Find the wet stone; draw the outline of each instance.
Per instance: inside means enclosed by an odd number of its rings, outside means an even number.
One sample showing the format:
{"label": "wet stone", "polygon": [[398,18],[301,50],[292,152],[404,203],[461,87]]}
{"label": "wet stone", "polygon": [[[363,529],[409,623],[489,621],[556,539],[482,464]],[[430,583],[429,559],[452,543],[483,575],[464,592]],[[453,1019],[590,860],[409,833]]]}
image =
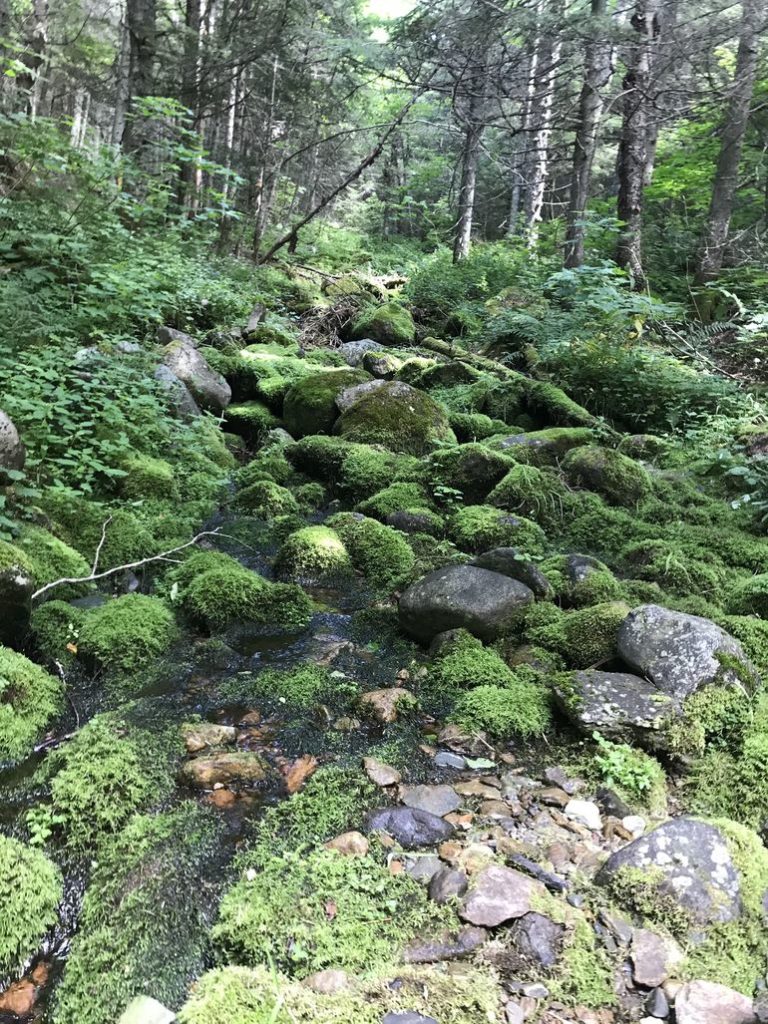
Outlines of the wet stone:
{"label": "wet stone", "polygon": [[443,867],[433,876],[429,884],[429,897],[438,904],[446,904],[450,899],[464,895],[468,887],[468,878],[463,871],[447,867]]}
{"label": "wet stone", "polygon": [[413,944],[406,949],[403,959],[407,963],[434,963],[447,960],[459,959],[472,953],[487,940],[488,934],[484,928],[465,926],[456,935],[448,934],[432,941]]}
{"label": "wet stone", "polygon": [[375,758],[371,757],[367,757],[363,759],[364,768],[369,779],[376,785],[383,788],[392,785],[398,784],[401,780],[401,774],[398,770]]}
{"label": "wet stone", "polygon": [[208,748],[233,744],[236,739],[236,729],[232,726],[221,725],[213,723],[202,722],[182,726],[182,732],[186,749],[191,753],[196,753]]}
{"label": "wet stone", "polygon": [[436,767],[449,768],[460,770],[466,768],[466,758],[449,751],[440,751],[435,755],[434,762]]}
{"label": "wet stone", "polygon": [[374,811],[367,816],[366,825],[368,831],[383,831],[389,834],[407,850],[426,846],[436,845],[454,835],[454,827],[440,817],[418,809],[404,807],[382,808]]}
{"label": "wet stone", "polygon": [[459,809],[462,803],[461,799],[454,789],[447,785],[420,785],[411,787],[403,787],[401,794],[402,801],[406,806],[425,811],[441,817]]}
{"label": "wet stone", "polygon": [[253,783],[263,781],[266,777],[266,769],[264,763],[256,753],[249,751],[238,751],[199,757],[187,762],[182,769],[186,781],[200,788],[211,788],[215,785],[236,782]]}
{"label": "wet stone", "polygon": [[668,1000],[662,988],[655,988],[649,995],[645,1003],[645,1010],[653,1019],[664,1019],[669,1016],[670,1008]]}

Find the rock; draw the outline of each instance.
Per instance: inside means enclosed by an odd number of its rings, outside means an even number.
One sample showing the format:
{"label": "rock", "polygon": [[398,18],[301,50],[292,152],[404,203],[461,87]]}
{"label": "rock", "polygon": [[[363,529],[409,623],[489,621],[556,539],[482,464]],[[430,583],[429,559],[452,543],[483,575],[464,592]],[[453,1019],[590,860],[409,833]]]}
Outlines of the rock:
{"label": "rock", "polygon": [[427,885],[437,873],[443,868],[443,864],[439,857],[435,854],[418,854],[405,857],[405,865],[406,871],[412,879]]}
{"label": "rock", "polygon": [[369,848],[369,841],[362,833],[353,830],[344,833],[327,842],[324,844],[326,849],[335,850],[345,856],[362,857],[367,855]]}
{"label": "rock", "polygon": [[512,869],[492,864],[474,876],[472,887],[464,899],[459,915],[464,920],[474,925],[494,927],[532,912],[536,896],[540,898],[546,891],[541,884]]}
{"label": "rock", "polygon": [[758,1024],[768,1024],[768,992],[762,991],[756,998],[753,1005],[753,1010]]}
{"label": "rock", "polygon": [[506,1024],[524,1024],[525,1018],[525,1012],[523,1008],[519,1003],[510,1000],[505,1007],[505,1016]]}
{"label": "rock", "polygon": [[694,980],[684,985],[678,994],[675,1003],[675,1014],[676,1024],[754,1024],[755,1020],[751,999],[722,985],[708,981]]}
{"label": "rock", "polygon": [[400,772],[394,768],[375,758],[371,757],[364,757],[363,762],[364,768],[369,779],[376,785],[382,788],[398,784],[402,777]]}
{"label": "rock", "polygon": [[26,459],[26,449],[22,442],[16,426],[6,413],[0,410],[0,481],[6,479],[4,471],[19,471],[23,469]]}
{"label": "rock", "polygon": [[345,971],[338,969],[325,969],[312,974],[303,980],[302,984],[318,994],[331,995],[349,988],[350,982],[349,976]]}
{"label": "rock", "polygon": [[443,936],[431,941],[413,943],[405,950],[403,958],[406,963],[433,963],[441,961],[458,959],[470,954],[487,940],[488,934],[485,929],[468,926],[461,928],[455,938],[451,935]]}
{"label": "rock", "polygon": [[590,669],[570,673],[565,681],[554,688],[556,700],[568,718],[590,736],[596,730],[609,739],[645,746],[653,749],[663,744],[663,730],[672,716],[679,712],[679,703],[661,690],[650,680],[628,673],[602,671]]}
{"label": "rock", "polygon": [[381,1024],[439,1024],[434,1018],[423,1015],[415,1011],[397,1012],[389,1011],[381,1020]]}
{"label": "rock", "polygon": [[587,579],[589,575],[597,571],[600,571],[603,567],[599,560],[591,556],[579,554],[570,554],[566,556],[565,567],[566,574],[568,579],[571,584],[577,584]]}
{"label": "rock", "polygon": [[571,799],[565,807],[565,814],[570,820],[578,822],[593,831],[599,832],[602,828],[602,820],[599,808],[596,804],[590,801],[575,799]]}
{"label": "rock", "polygon": [[662,985],[669,975],[672,968],[684,958],[682,952],[671,939],[666,939],[647,929],[640,928],[633,931],[631,950],[631,956],[633,967],[633,978],[636,984],[648,988],[654,988]]}
{"label": "rock", "polygon": [[521,954],[543,967],[553,966],[558,959],[564,928],[541,913],[532,912],[527,914],[515,922],[510,933],[511,942]]}
{"label": "rock", "polygon": [[445,904],[452,898],[464,895],[468,887],[468,879],[465,872],[448,867],[443,867],[432,878],[429,885],[429,897],[438,904]]}
{"label": "rock", "polygon": [[293,437],[300,438],[310,435],[331,433],[338,415],[336,399],[343,393],[366,381],[370,382],[365,371],[349,368],[322,369],[301,378],[290,387],[283,400],[282,415],[286,428]]}
{"label": "rock", "polygon": [[38,989],[32,980],[24,978],[10,984],[0,995],[0,1014],[11,1014],[17,1017],[27,1017],[32,1013],[38,994]]}
{"label": "rock", "polygon": [[359,339],[361,340],[347,342],[341,345],[338,351],[341,353],[348,365],[355,367],[360,365],[366,352],[380,349],[380,344],[370,339]]}
{"label": "rock", "polygon": [[448,751],[439,751],[434,758],[434,763],[436,767],[447,768],[451,768],[461,770],[466,767],[466,758]]}
{"label": "rock", "polygon": [[191,419],[201,415],[201,411],[188,387],[164,364],[156,368],[153,374],[154,378],[165,392],[171,409],[176,416],[181,419]]}
{"label": "rock", "polygon": [[376,379],[387,380],[392,380],[402,365],[402,361],[390,353],[385,353],[370,351],[363,354],[362,367]]}
{"label": "rock", "polygon": [[168,326],[159,326],[156,330],[155,335],[155,339],[159,344],[164,345],[174,342],[182,343],[196,348],[198,344],[196,340],[188,334]]}
{"label": "rock", "polygon": [[437,530],[435,515],[429,511],[407,510],[400,510],[389,513],[385,520],[386,524],[408,535],[422,533],[436,535],[442,532]]}
{"label": "rock", "polygon": [[668,1017],[670,1012],[669,1002],[662,988],[655,988],[649,995],[645,1003],[645,1009],[652,1019],[664,1019]]}
{"label": "rock", "polygon": [[163,362],[176,377],[186,385],[195,400],[201,407],[219,415],[225,410],[231,399],[231,389],[225,378],[210,367],[205,359],[195,347],[184,341],[172,341],[164,350]]}
{"label": "rock", "polygon": [[628,804],[622,800],[616,792],[608,787],[599,787],[596,791],[595,798],[603,813],[610,817],[614,817],[620,819],[631,815],[632,811]]}
{"label": "rock", "polygon": [[153,998],[145,995],[139,995],[132,999],[119,1019],[117,1024],[172,1024],[176,1019],[175,1013]]}
{"label": "rock", "polygon": [[551,587],[546,577],[536,565],[519,557],[517,549],[509,547],[498,547],[483,553],[473,559],[470,564],[507,576],[524,584],[531,589],[535,596],[539,598],[546,598],[551,592]]}
{"label": "rock", "polygon": [[724,668],[717,655],[726,655],[737,660],[758,686],[759,678],[739,642],[710,620],[653,605],[643,605],[632,610],[619,628],[616,646],[620,657],[631,667],[653,682],[660,692],[677,700],[682,700],[715,680],[730,685],[743,685],[743,679],[731,668]]}
{"label": "rock", "polygon": [[523,995],[530,999],[546,999],[549,995],[549,990],[542,982],[532,982],[523,985],[521,990]]}
{"label": "rock", "polygon": [[379,379],[367,380],[369,381],[360,382],[341,391],[336,397],[336,405],[340,413],[344,413],[364,397],[375,392],[386,384],[386,381]]}
{"label": "rock", "polygon": [[370,813],[366,819],[366,827],[369,832],[383,831],[389,834],[406,849],[413,849],[437,844],[451,837],[454,833],[454,827],[440,817],[421,810],[405,807],[395,807],[393,808],[381,808]]}
{"label": "rock", "polygon": [[15,647],[26,634],[28,630],[31,611],[31,596],[35,589],[35,585],[28,563],[17,562],[13,559],[8,559],[4,568],[0,569],[0,642],[8,646]]}
{"label": "rock", "polygon": [[535,598],[529,587],[504,575],[471,565],[453,565],[429,573],[402,594],[399,604],[399,622],[404,631],[418,640],[428,642],[439,633],[463,627],[481,639],[494,639],[510,631],[520,619],[525,608]]}
{"label": "rock", "polygon": [[336,403],[342,411],[333,432],[353,442],[382,445],[390,450],[418,456],[425,455],[445,443],[454,443],[456,439],[449,422],[446,409],[427,394],[401,381],[373,381],[357,386],[364,390],[355,392],[353,404],[342,407],[351,399],[348,391],[343,392]]}
{"label": "rock", "polygon": [[628,815],[622,818],[622,826],[635,838],[642,836],[645,831],[647,824],[646,819],[639,815]]}
{"label": "rock", "polygon": [[406,806],[423,810],[436,815],[442,817],[458,809],[462,805],[462,800],[453,788],[447,785],[419,785],[411,787],[404,787],[401,793],[401,800]]}
{"label": "rock", "polygon": [[562,768],[556,766],[546,768],[542,776],[544,780],[561,789],[570,796],[574,796],[585,785],[581,780],[571,778]]}
{"label": "rock", "polygon": [[558,787],[548,787],[539,791],[536,795],[539,801],[548,806],[555,806],[562,809],[566,808],[571,801],[571,797],[563,790]]}
{"label": "rock", "polygon": [[360,702],[364,709],[368,711],[379,721],[383,723],[392,723],[398,719],[398,706],[401,701],[412,706],[414,701],[413,695],[409,691],[399,687],[392,687],[366,693],[361,696]]}
{"label": "rock", "polygon": [[691,818],[681,817],[666,822],[651,832],[633,841],[612,855],[599,871],[595,879],[598,884],[608,884],[623,867],[649,871],[649,880],[662,895],[670,896],[700,924],[722,923],[739,918],[741,910],[739,877],[733,863],[723,834],[714,826]]}
{"label": "rock", "polygon": [[267,773],[264,763],[257,753],[250,751],[239,751],[228,753],[222,753],[199,757],[185,763],[182,770],[185,780],[199,788],[211,788],[218,783],[225,784],[233,782],[242,782],[251,783],[263,781]]}
{"label": "rock", "polygon": [[206,722],[189,723],[182,726],[182,733],[187,751],[191,753],[197,753],[207,748],[222,746],[235,743],[237,732],[233,726],[229,726]]}

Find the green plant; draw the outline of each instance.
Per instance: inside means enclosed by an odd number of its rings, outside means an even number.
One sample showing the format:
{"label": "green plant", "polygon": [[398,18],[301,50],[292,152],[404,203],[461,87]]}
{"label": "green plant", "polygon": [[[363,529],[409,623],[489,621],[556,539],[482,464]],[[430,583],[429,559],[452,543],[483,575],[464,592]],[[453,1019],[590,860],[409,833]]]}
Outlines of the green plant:
{"label": "green plant", "polygon": [[48,673],[19,653],[0,646],[0,760],[17,761],[31,753],[36,742],[55,716],[62,711],[64,689],[61,680]]}
{"label": "green plant", "polygon": [[598,731],[591,734],[598,748],[592,757],[594,768],[603,783],[653,811],[662,810],[666,804],[666,781],[662,767],[653,757],[624,743],[615,743],[605,738]]}
{"label": "green plant", "polygon": [[42,852],[35,850],[12,838],[0,835],[0,868],[4,881],[0,898],[0,968],[4,973],[16,971],[37,949],[46,932],[57,922],[57,910],[63,894],[63,883],[60,871]]}
{"label": "green plant", "polygon": [[79,651],[84,655],[95,659],[104,669],[125,673],[131,673],[151,665],[170,645],[177,635],[177,631],[172,611],[161,599],[138,594],[128,594],[103,604],[86,615],[80,627]]}

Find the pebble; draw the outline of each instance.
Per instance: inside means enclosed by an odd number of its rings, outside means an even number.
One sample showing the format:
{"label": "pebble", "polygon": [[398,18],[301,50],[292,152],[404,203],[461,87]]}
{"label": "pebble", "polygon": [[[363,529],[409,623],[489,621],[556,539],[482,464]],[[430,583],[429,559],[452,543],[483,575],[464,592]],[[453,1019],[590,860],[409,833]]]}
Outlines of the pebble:
{"label": "pebble", "polygon": [[602,828],[602,820],[599,807],[594,802],[585,800],[571,799],[565,807],[565,814],[571,820],[583,825],[592,831],[599,832]]}
{"label": "pebble", "polygon": [[447,903],[450,899],[464,895],[468,887],[468,879],[465,872],[448,867],[442,867],[430,880],[428,892],[431,899],[441,905]]}
{"label": "pebble", "polygon": [[435,755],[434,762],[437,767],[452,768],[459,770],[466,768],[466,759],[460,755],[447,751],[440,751]]}
{"label": "pebble", "polygon": [[381,831],[389,834],[406,849],[411,849],[434,845],[450,838],[455,833],[452,825],[440,817],[418,809],[406,807],[386,807],[375,810],[367,816],[366,825],[368,831]]}
{"label": "pebble", "polygon": [[571,799],[570,795],[559,787],[548,787],[538,792],[536,795],[541,802],[548,806],[554,806],[562,808],[566,808]]}
{"label": "pebble", "polygon": [[392,785],[398,784],[401,780],[402,776],[398,770],[383,762],[373,757],[365,757],[363,760],[364,769],[369,779],[376,785],[383,788]]}
{"label": "pebble", "polygon": [[401,791],[401,799],[405,806],[424,811],[442,817],[461,808],[462,800],[453,788],[447,785],[419,785],[411,787],[403,787]]}
{"label": "pebble", "polygon": [[627,815],[622,820],[622,826],[631,834],[633,838],[638,838],[644,834],[647,824],[646,819],[639,815]]}
{"label": "pebble", "polygon": [[367,855],[369,848],[369,841],[363,834],[357,831],[348,831],[325,843],[325,848],[331,850],[335,850],[345,856],[362,857]]}
{"label": "pebble", "polygon": [[441,870],[443,866],[442,862],[438,856],[434,854],[425,854],[427,855],[410,856],[406,857],[405,862],[406,871],[410,877],[417,881],[427,884]]}

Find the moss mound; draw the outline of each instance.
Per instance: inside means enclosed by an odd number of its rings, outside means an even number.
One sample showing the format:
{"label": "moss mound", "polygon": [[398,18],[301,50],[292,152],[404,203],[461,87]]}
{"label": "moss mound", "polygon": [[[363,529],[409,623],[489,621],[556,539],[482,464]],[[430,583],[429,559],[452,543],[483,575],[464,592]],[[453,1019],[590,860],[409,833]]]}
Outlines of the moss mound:
{"label": "moss mound", "polygon": [[308,711],[320,704],[338,704],[349,700],[357,694],[357,688],[353,683],[340,679],[323,666],[311,664],[306,664],[290,669],[268,668],[253,677],[246,677],[228,681],[220,691],[225,701],[249,705],[256,701],[264,701],[294,710]]}
{"label": "moss mound", "polygon": [[[541,569],[550,584],[557,600],[566,607],[582,608],[597,604],[621,600],[625,596],[622,584],[605,564],[599,560],[576,555],[576,556],[555,556],[542,562]],[[581,562],[581,568],[574,571],[572,565],[574,559]]]}
{"label": "moss mound", "polygon": [[311,476],[318,477],[344,499],[356,501],[369,497],[384,488],[395,480],[413,480],[420,471],[420,464],[418,458],[388,451],[381,447],[353,443],[339,437],[311,436],[303,439],[286,449],[286,457],[296,469]]}
{"label": "moss mound", "polygon": [[297,531],[289,536],[280,549],[275,564],[276,573],[282,578],[306,585],[328,585],[341,582],[353,573],[353,566],[348,552],[342,540],[335,531],[324,526],[310,526]]}
{"label": "moss mound", "polygon": [[726,611],[734,615],[756,615],[762,618],[768,618],[768,573],[762,573],[739,582],[730,588],[725,598]]}
{"label": "moss mound", "polygon": [[135,500],[153,496],[163,498],[173,497],[176,489],[173,467],[165,460],[141,454],[132,456],[121,464],[121,468],[125,475],[118,481],[122,496],[131,500]]}
{"label": "moss mound", "polygon": [[296,383],[286,394],[283,406],[283,417],[286,428],[295,438],[299,439],[307,435],[331,433],[335,422],[339,414],[336,404],[336,397],[346,389],[370,379],[369,374],[361,370],[347,368],[315,373]]}
{"label": "moss mound", "polygon": [[165,602],[158,598],[137,594],[129,594],[110,601],[88,613],[80,625],[79,650],[87,657],[94,658],[105,670],[131,673],[149,666],[166,651],[178,634],[173,614]]}
{"label": "moss mound", "polygon": [[353,339],[371,339],[384,345],[408,345],[415,340],[415,326],[410,312],[403,306],[391,302],[378,306],[371,306],[363,310],[352,325],[351,335]]}
{"label": "moss mound", "polygon": [[426,476],[432,487],[448,487],[461,492],[464,500],[469,503],[482,502],[493,488],[509,470],[510,460],[500,453],[493,451],[478,443],[468,443],[452,448],[435,452],[428,458],[426,466]]}
{"label": "moss mound", "polygon": [[565,489],[555,471],[549,468],[540,469],[532,465],[521,463],[513,466],[496,485],[487,497],[488,504],[525,516],[545,526],[558,524],[562,518]]}
{"label": "moss mound", "polygon": [[237,435],[252,441],[257,439],[270,430],[280,425],[280,420],[262,401],[253,401],[235,403],[228,406],[225,413],[225,421],[227,429]]}
{"label": "moss mound", "polygon": [[[38,587],[62,578],[81,578],[89,575],[92,567],[80,553],[45,529],[26,523],[22,528],[16,542],[19,548],[24,551],[32,566],[35,583]],[[51,593],[63,599],[79,596],[87,592],[89,584],[70,584],[54,589]]]}
{"label": "moss mound", "polygon": [[514,736],[527,737],[544,734],[551,721],[550,699],[547,690],[542,686],[515,677],[506,685],[481,685],[462,695],[456,703],[450,719],[471,732],[484,731],[495,740],[504,741]]}
{"label": "moss mound", "polygon": [[0,646],[0,761],[17,761],[31,753],[36,743],[55,716],[61,712],[63,705],[63,685],[61,681],[13,650]]}
{"label": "moss mound", "polygon": [[356,511],[384,521],[389,515],[412,508],[430,508],[431,502],[426,491],[420,484],[413,482],[399,482],[390,484],[356,506]]}
{"label": "moss mound", "polygon": [[339,417],[334,428],[336,433],[352,442],[382,446],[393,451],[416,455],[423,455],[446,443],[455,442],[456,438],[450,427],[446,410],[427,394],[398,381],[386,383],[362,396]]}
{"label": "moss mound", "polygon": [[298,502],[291,491],[271,480],[264,479],[255,481],[239,491],[236,497],[236,504],[238,508],[251,512],[264,518],[269,518],[282,515],[297,515],[300,511]]}
{"label": "moss mound", "polygon": [[45,603],[34,610],[31,617],[31,629],[37,650],[50,662],[58,661],[65,664],[73,659],[76,653],[80,630],[86,614],[79,608],[60,600],[53,600]]}
{"label": "moss mound", "polygon": [[44,935],[57,922],[57,909],[63,894],[63,883],[59,869],[41,852],[7,836],[0,836],[0,871],[4,880],[0,896],[0,970],[4,974],[14,971],[35,953]]}
{"label": "moss mound", "polygon": [[571,667],[581,669],[597,666],[616,657],[616,640],[619,627],[629,612],[629,606],[621,602],[608,602],[564,614],[555,612],[554,621],[547,624],[531,624],[540,613],[536,611],[529,613],[526,638],[529,642],[542,646],[563,656]]}
{"label": "moss mound", "polygon": [[607,500],[617,505],[632,506],[650,494],[652,490],[652,482],[647,470],[637,462],[618,451],[591,445],[569,452],[563,461],[563,469],[570,482],[577,486],[583,486],[596,491],[603,495]]}
{"label": "moss mound", "polygon": [[462,550],[475,554],[497,547],[515,547],[522,558],[543,554],[546,544],[546,538],[540,526],[530,520],[484,505],[471,505],[457,509],[450,519],[448,527],[450,539]]}
{"label": "moss mound", "polygon": [[339,513],[328,520],[328,526],[338,534],[350,555],[354,567],[365,576],[366,580],[376,588],[386,591],[403,583],[408,579],[415,565],[415,557],[405,538],[400,532],[377,521],[354,513]]}

